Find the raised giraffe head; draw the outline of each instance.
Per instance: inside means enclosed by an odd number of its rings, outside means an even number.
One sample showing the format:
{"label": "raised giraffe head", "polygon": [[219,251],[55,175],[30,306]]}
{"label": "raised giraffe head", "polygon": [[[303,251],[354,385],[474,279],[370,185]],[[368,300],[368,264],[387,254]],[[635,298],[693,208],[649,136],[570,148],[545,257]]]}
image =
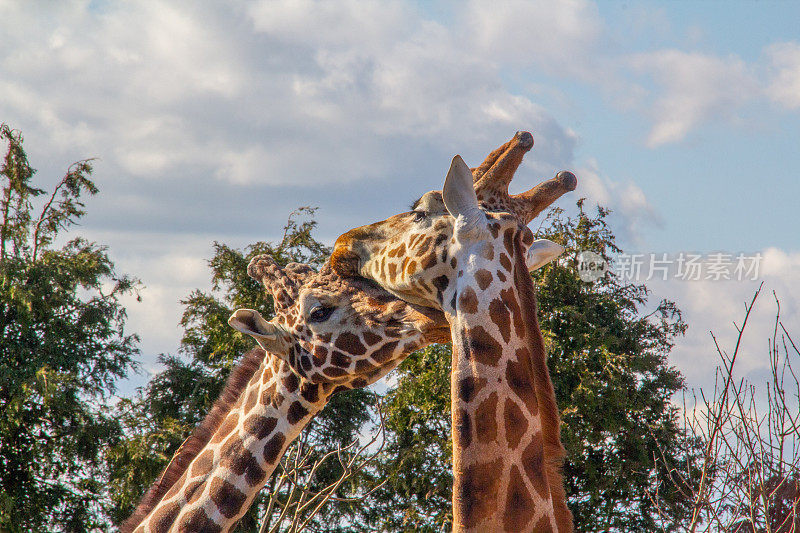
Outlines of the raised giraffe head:
{"label": "raised giraffe head", "polygon": [[403,299],[444,310],[450,322],[454,350],[451,383],[453,427],[454,488],[453,495],[454,531],[572,531],[572,526],[559,469],[564,452],[560,442],[560,422],[536,313],[535,291],[528,271],[557,257],[564,249],[549,241],[535,241],[526,224],[557,198],[577,185],[574,175],[566,171],[520,195],[508,195],[508,184],[534,140],[524,131],[490,154],[484,163],[471,171],[459,156],[454,157],[442,191],[426,192],[410,211],[346,233],[338,239],[331,262],[340,273],[370,277]]}
{"label": "raised giraffe head", "polygon": [[341,278],[326,265],[318,273],[306,265],[291,264],[281,268],[269,256],[257,256],[248,267],[248,274],[263,283],[275,300],[275,317],[268,322],[255,310],[237,310],[229,321],[234,328],[254,337],[264,350],[251,350],[233,372],[211,412],[182,445],[160,477],[142,499],[132,516],[120,527],[122,532],[160,533],[170,531],[228,531],[248,509],[259,490],[264,486],[289,444],[336,391],[367,386],[391,370],[409,353],[432,342],[448,341],[449,331],[442,312],[416,307],[399,300],[369,280]]}
{"label": "raised giraffe head", "polygon": [[[459,259],[464,260],[475,254],[487,260],[500,263],[506,273],[510,272],[514,240],[520,239],[529,271],[539,268],[562,253],[563,247],[546,239],[535,240],[527,224],[560,196],[576,188],[577,180],[572,173],[565,171],[521,194],[508,194],[508,187],[525,154],[534,145],[530,132],[518,132],[513,138],[492,152],[480,166],[470,170],[459,156],[455,156],[448,171],[443,190],[427,192],[414,203],[411,211],[393,216],[383,221],[353,229],[338,238],[330,261],[334,269],[344,276],[363,276],[379,282],[381,286],[404,300],[454,313],[456,309],[455,302],[443,300],[445,288],[459,274]],[[487,274],[481,271],[476,282],[480,286],[487,283]],[[501,279],[507,275],[500,272]]]}

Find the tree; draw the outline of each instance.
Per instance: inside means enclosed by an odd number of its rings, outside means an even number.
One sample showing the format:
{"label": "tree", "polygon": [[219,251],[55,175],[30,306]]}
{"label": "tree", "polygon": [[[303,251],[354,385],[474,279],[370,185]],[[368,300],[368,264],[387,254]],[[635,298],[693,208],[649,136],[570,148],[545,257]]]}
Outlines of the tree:
{"label": "tree", "polygon": [[[133,368],[137,336],[124,334],[125,311],[119,297],[137,289],[137,280],[116,273],[106,248],[78,237],[57,248],[53,243],[84,214],[83,194],[96,194],[90,161],[81,161],[72,165],[50,195],[30,184],[34,173],[24,152],[22,135],[4,124],[0,126],[0,137],[8,146],[0,171],[3,183],[0,228],[0,531],[84,531],[105,526],[104,511],[108,502],[103,482],[102,450],[121,436],[121,427],[104,406],[115,390],[114,382]],[[40,196],[45,200],[37,214],[33,200]]]}
{"label": "tree", "polygon": [[792,533],[800,530],[800,413],[798,407],[800,396],[800,381],[791,361],[800,355],[800,350],[781,320],[779,299],[775,293],[776,315],[772,338],[767,342],[771,376],[763,383],[735,378],[735,370],[748,320],[761,291],[760,286],[745,311],[733,350],[729,352],[720,347],[712,333],[719,359],[714,389],[691,394],[694,405],[690,408],[684,403],[682,426],[687,442],[699,442],[702,451],[687,468],[670,464],[666,457],[658,457],[668,468],[668,481],[680,489],[682,495],[691,505],[691,512],[685,531],[722,531],[734,533]]}
{"label": "tree", "polygon": [[[304,207],[291,214],[279,243],[257,242],[240,251],[220,243],[214,243],[214,254],[210,261],[212,288],[210,292],[195,290],[182,302],[185,307],[181,322],[184,330],[179,356],[163,355],[160,360],[165,367],[134,398],[120,401],[117,411],[126,429],[126,437],[109,450],[107,455],[114,503],[113,517],[116,522],[124,520],[133,510],[138,500],[167,464],[178,447],[209,410],[220,393],[227,377],[241,355],[253,347],[252,340],[236,333],[226,322],[235,308],[244,307],[259,309],[266,319],[273,313],[272,298],[260,284],[247,276],[247,265],[254,255],[269,254],[281,265],[291,262],[304,262],[319,267],[331,251],[312,237],[314,209]],[[338,393],[285,454],[284,463],[302,455],[309,465],[338,447],[347,447],[357,438],[359,430],[370,421],[376,395],[364,389]],[[308,530],[331,531],[334,523],[345,523],[353,512],[349,502],[338,502],[328,506],[307,525]],[[276,491],[276,473],[238,525],[238,531],[253,531],[264,518],[269,494]],[[304,483],[304,490],[318,491],[343,475],[342,464],[328,460],[317,469],[313,478]],[[276,522],[295,487],[291,482],[280,486],[270,510],[272,523]],[[351,476],[337,486],[336,498],[347,496],[354,486]],[[292,469],[288,464],[282,470]]]}
{"label": "tree", "polygon": [[[577,531],[652,531],[670,528],[687,514],[689,506],[676,488],[663,481],[664,467],[654,456],[663,450],[673,464],[684,464],[695,449],[684,445],[670,397],[684,385],[679,372],[668,365],[667,357],[675,337],[686,330],[679,311],[671,301],[661,301],[654,312],[644,315],[642,310],[648,299],[646,286],[627,284],[609,274],[594,283],[581,282],[576,267],[578,252],[591,249],[610,261],[612,253],[621,252],[605,219],[609,211],[599,208],[595,217],[586,213],[580,201],[577,218],[566,217],[561,209],[551,210],[539,234],[566,246],[565,257],[535,273],[542,332],[548,345],[549,365],[563,422],[562,438],[568,454],[564,468],[566,488]],[[413,354],[398,368],[396,385],[386,393],[387,452],[372,474],[374,480],[388,478],[388,482],[361,510],[366,529],[401,531],[439,531],[451,521],[451,460],[449,378],[451,358],[450,347],[439,345]]]}

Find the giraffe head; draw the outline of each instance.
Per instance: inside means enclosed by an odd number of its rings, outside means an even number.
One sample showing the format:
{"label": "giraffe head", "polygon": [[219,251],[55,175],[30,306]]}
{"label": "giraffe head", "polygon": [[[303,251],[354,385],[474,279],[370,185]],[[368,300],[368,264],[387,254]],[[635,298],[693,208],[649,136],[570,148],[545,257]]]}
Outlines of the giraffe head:
{"label": "giraffe head", "polygon": [[414,203],[411,211],[399,214],[377,223],[357,228],[339,237],[331,261],[333,268],[344,276],[362,276],[379,281],[382,286],[400,298],[416,304],[452,311],[456,307],[443,300],[444,289],[459,272],[459,260],[472,253],[491,261],[495,256],[510,273],[513,243],[518,237],[525,251],[525,261],[530,271],[539,268],[562,253],[563,247],[546,239],[535,240],[527,224],[555,200],[576,187],[576,178],[572,173],[564,171],[524,193],[513,195],[508,194],[508,186],[524,155],[533,146],[533,138],[529,132],[518,132],[511,140],[492,152],[479,167],[470,170],[459,155],[454,157],[442,191],[429,191]]}
{"label": "giraffe head", "polygon": [[[132,516],[121,527],[122,532],[190,530],[227,531],[245,511],[274,468],[287,445],[336,391],[367,386],[394,368],[408,353],[430,343],[449,341],[449,327],[442,313],[429,308],[418,308],[397,299],[369,280],[340,278],[327,264],[318,273],[306,265],[293,263],[281,268],[268,256],[256,256],[247,267],[250,276],[262,282],[275,299],[275,317],[268,322],[256,310],[238,309],[228,320],[234,328],[253,337],[266,352],[252,349],[235,369],[210,413],[178,450],[169,465],[140,502]],[[239,481],[236,487],[220,480],[231,478],[233,472]],[[210,488],[206,493],[202,488],[206,480]]]}
{"label": "giraffe head", "polygon": [[281,269],[269,255],[254,257],[248,267],[248,275],[262,282],[275,301],[275,317],[268,322],[255,310],[239,309],[228,320],[234,328],[253,337],[266,351],[284,360],[298,376],[313,383],[328,383],[343,384],[349,387],[362,387],[377,380],[399,363],[402,356],[431,342],[450,339],[446,322],[441,313],[399,300],[369,280],[342,278],[326,264],[318,273],[306,265],[291,263]]}

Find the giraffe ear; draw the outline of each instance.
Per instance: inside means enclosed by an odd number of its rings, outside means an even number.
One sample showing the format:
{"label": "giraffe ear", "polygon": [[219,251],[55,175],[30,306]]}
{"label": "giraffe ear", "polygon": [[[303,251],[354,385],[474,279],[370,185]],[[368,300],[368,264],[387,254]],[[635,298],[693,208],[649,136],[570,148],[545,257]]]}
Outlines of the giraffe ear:
{"label": "giraffe ear", "polygon": [[287,338],[287,332],[281,327],[273,323],[266,321],[257,311],[250,309],[237,309],[229,319],[228,323],[235,329],[254,338],[261,347],[266,351],[283,359],[288,355],[290,348],[290,344]]}
{"label": "giraffe ear", "polygon": [[526,261],[529,271],[533,271],[541,267],[555,259],[565,251],[565,248],[555,242],[545,239],[539,239],[534,241],[528,249],[526,256]]}
{"label": "giraffe ear", "polygon": [[460,155],[456,155],[453,159],[446,177],[442,193],[444,204],[451,216],[457,219],[456,231],[466,236],[476,230],[485,230],[486,222],[485,216],[479,206],[473,184],[473,174]]}

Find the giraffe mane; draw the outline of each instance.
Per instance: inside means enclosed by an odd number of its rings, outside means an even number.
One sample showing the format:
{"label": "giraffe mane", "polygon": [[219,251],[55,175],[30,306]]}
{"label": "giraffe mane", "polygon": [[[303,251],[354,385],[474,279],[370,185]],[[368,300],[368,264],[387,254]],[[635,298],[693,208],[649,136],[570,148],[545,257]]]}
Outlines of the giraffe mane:
{"label": "giraffe mane", "polygon": [[553,503],[556,523],[559,532],[568,532],[573,530],[571,513],[567,505],[562,473],[563,460],[566,454],[560,439],[560,417],[554,391],[547,364],[545,347],[538,320],[537,303],[534,284],[525,262],[525,256],[521,233],[517,232],[514,244],[515,260],[514,274],[515,284],[519,295],[521,312],[531,356],[529,369],[531,372],[541,420],[544,444],[545,468],[550,492]]}
{"label": "giraffe mane", "polygon": [[131,516],[120,525],[120,533],[130,533],[145,519],[169,490],[181,477],[195,458],[208,443],[238,399],[252,377],[259,368],[266,354],[264,350],[256,348],[244,354],[241,362],[234,368],[227,380],[222,392],[207,415],[177,450],[159,478],[142,498]]}

